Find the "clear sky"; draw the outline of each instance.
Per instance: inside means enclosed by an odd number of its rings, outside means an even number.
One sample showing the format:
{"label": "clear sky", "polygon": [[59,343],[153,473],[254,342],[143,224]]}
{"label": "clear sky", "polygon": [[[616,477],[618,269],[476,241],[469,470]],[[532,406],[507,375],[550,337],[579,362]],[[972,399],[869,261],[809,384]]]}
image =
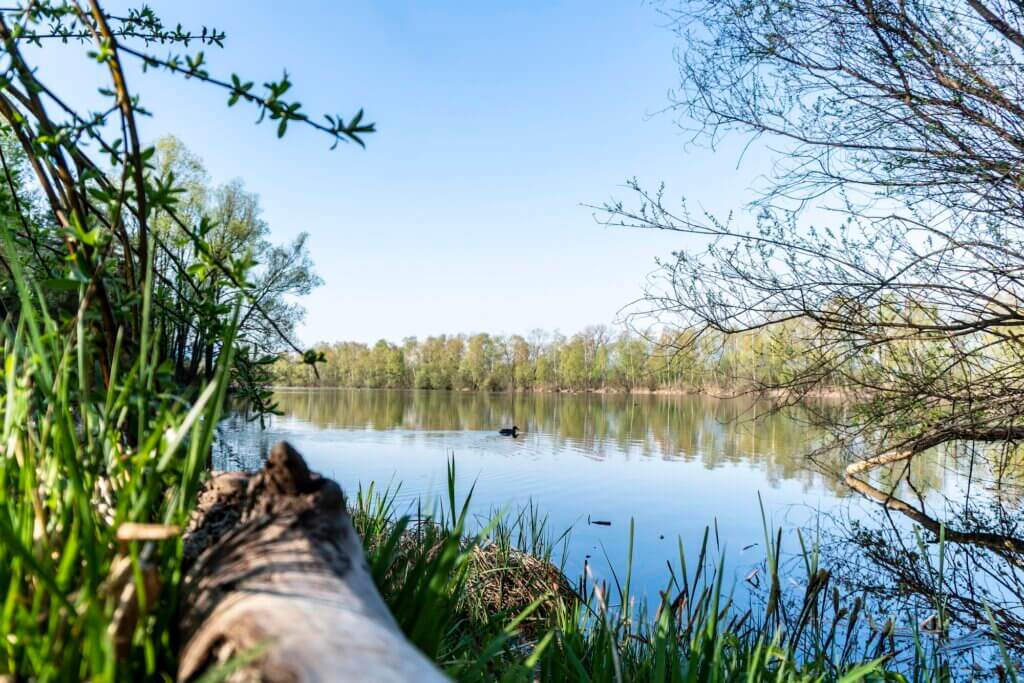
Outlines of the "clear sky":
{"label": "clear sky", "polygon": [[[523,333],[537,327],[571,333],[589,324],[613,322],[620,308],[638,296],[656,257],[688,245],[682,235],[605,229],[582,204],[629,196],[621,184],[633,175],[652,185],[664,180],[673,195],[686,195],[693,205],[720,213],[743,206],[759,171],[749,159],[737,168],[742,140],[716,151],[691,145],[672,114],[658,114],[679,82],[673,55],[677,40],[653,5],[635,0],[493,3],[350,0],[299,3],[152,1],[151,6],[169,23],[213,25],[228,32],[226,49],[207,51],[211,73],[228,76],[233,70],[258,82],[288,69],[306,111],[349,115],[362,106],[380,131],[368,137],[366,151],[349,144],[330,152],[326,138],[300,129],[278,142],[272,126],[255,127],[253,110],[225,108],[225,93],[165,75],[132,73],[130,84],[155,116],[142,129],[148,139],[171,132],[200,154],[216,182],[238,177],[259,195],[275,240],[284,241],[304,230],[324,285],[306,299],[307,317],[299,332],[303,342],[344,339],[367,341],[458,332]],[[42,58],[44,80],[89,102],[98,68],[55,51]]]}

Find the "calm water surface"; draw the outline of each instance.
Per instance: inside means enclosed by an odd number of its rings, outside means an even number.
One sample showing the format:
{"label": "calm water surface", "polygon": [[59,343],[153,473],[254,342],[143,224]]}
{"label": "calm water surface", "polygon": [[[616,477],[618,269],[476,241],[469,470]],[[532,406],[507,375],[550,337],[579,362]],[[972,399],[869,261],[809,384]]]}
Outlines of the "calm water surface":
{"label": "calm water surface", "polygon": [[[494,508],[518,509],[532,503],[547,515],[554,535],[570,530],[565,566],[569,576],[577,576],[587,561],[597,578],[608,578],[625,567],[631,518],[635,524],[633,585],[650,599],[668,582],[667,560],[678,566],[678,543],[693,554],[709,524],[734,578],[762,559],[763,531],[758,496],[763,500],[772,524],[790,529],[832,523],[830,517],[857,518],[870,506],[838,483],[839,464],[812,465],[806,456],[821,436],[798,415],[768,414],[766,406],[743,399],[718,400],[701,397],[531,394],[521,395],[423,391],[348,390],[283,390],[276,397],[285,415],[272,419],[265,430],[237,415],[222,426],[216,467],[247,470],[258,467],[274,442],[286,438],[320,471],[337,479],[350,493],[360,484],[401,485],[399,505],[414,510],[418,500],[427,505],[445,495],[447,461],[455,457],[458,491],[465,495],[475,483],[472,508],[481,520]],[[924,495],[950,492],[963,482],[953,467],[935,459],[915,461],[915,486]],[[496,430],[516,423],[525,432],[516,439],[500,436]],[[609,521],[611,526],[591,524],[593,520]]]}

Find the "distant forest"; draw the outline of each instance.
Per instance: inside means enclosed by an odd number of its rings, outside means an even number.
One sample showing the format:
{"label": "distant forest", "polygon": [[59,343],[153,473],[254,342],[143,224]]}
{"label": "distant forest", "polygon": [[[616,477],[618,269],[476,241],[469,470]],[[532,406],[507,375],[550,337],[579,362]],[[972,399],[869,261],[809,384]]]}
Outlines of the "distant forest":
{"label": "distant forest", "polygon": [[366,388],[405,388],[496,391],[523,390],[570,391],[618,390],[623,391],[688,390],[749,387],[782,382],[792,361],[800,356],[805,337],[792,329],[753,332],[731,336],[687,332],[664,332],[655,336],[613,330],[605,326],[593,326],[571,336],[541,331],[523,335],[464,334],[433,336],[420,340],[412,336],[397,344],[382,339],[371,346],[357,341],[316,345],[316,372],[309,360],[297,354],[285,355],[272,368],[276,385]]}

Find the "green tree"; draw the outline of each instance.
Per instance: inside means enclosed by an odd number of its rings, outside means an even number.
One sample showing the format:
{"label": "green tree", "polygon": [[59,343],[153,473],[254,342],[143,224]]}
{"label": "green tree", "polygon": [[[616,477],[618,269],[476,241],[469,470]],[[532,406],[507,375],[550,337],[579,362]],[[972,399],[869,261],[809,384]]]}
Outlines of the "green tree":
{"label": "green tree", "polygon": [[[188,381],[200,374],[208,378],[213,371],[219,327],[217,312],[244,292],[231,277],[204,264],[204,258],[225,262],[245,253],[253,264],[245,289],[237,343],[256,357],[280,352],[305,312],[294,298],[307,294],[320,283],[306,246],[308,235],[301,234],[288,246],[274,246],[268,239],[270,228],[262,218],[257,195],[247,192],[239,179],[214,188],[200,159],[174,137],[166,137],[156,142],[152,177],[175,177],[178,181],[180,190],[173,214],[163,211],[154,213],[154,233],[169,246],[155,259],[154,273],[158,283],[155,294],[157,305],[169,314],[162,318],[162,335],[168,357],[174,358],[177,380]],[[198,250],[189,238],[188,229],[173,218],[188,218],[188,223],[204,225],[204,248]],[[204,317],[189,316],[188,311],[197,306],[210,313]],[[274,326],[267,325],[267,315],[274,320]]]}
{"label": "green tree", "polygon": [[462,360],[461,373],[467,386],[477,389],[490,389],[494,359],[494,346],[491,338],[486,332],[470,336],[466,342],[466,348]]}
{"label": "green tree", "polygon": [[515,387],[525,389],[529,389],[534,386],[535,376],[535,363],[532,357],[530,345],[521,335],[513,335],[509,341],[512,361],[512,380]]}
{"label": "green tree", "polygon": [[575,335],[559,350],[558,359],[558,372],[561,386],[577,390],[584,389],[588,386],[589,377],[586,342],[581,335]]}

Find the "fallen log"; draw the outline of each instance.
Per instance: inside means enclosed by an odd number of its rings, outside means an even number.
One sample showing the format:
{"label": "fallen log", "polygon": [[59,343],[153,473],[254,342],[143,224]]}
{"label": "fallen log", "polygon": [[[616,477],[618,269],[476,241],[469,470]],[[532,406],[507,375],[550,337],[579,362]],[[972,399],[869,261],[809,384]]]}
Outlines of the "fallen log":
{"label": "fallen log", "polygon": [[182,595],[179,681],[191,681],[214,669],[234,666],[229,681],[443,681],[448,679],[405,638],[373,584],[359,539],[348,515],[339,485],[309,470],[301,456],[285,442],[276,444],[264,468],[256,474],[231,473],[215,476],[200,496],[199,507],[185,535],[185,574]]}

